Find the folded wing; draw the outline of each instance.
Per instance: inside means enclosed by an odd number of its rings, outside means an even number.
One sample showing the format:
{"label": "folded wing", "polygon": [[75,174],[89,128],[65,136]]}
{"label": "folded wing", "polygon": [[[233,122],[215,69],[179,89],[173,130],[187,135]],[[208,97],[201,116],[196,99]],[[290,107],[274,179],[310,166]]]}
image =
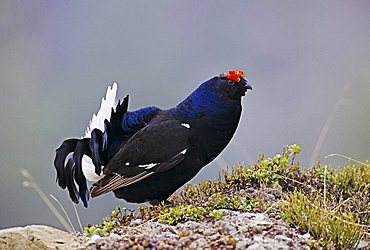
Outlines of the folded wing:
{"label": "folded wing", "polygon": [[142,180],[156,173],[166,171],[176,166],[186,158],[186,153],[190,145],[189,141],[190,129],[174,118],[170,114],[163,113],[131,137],[118,151],[105,167],[103,171],[105,177],[91,188],[91,196],[94,197],[114,190],[123,187],[127,186]]}

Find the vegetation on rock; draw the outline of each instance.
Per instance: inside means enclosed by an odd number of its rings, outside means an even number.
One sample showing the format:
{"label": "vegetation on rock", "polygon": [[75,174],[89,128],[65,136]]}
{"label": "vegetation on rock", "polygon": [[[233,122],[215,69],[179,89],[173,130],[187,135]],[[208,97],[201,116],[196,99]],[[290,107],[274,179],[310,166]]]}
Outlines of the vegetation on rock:
{"label": "vegetation on rock", "polygon": [[219,220],[224,215],[224,209],[246,212],[247,211],[267,213],[277,213],[284,220],[303,233],[309,233],[311,237],[309,241],[311,248],[320,249],[355,248],[361,239],[370,240],[370,167],[368,163],[354,165],[349,162],[343,167],[336,168],[318,163],[313,169],[302,169],[300,163],[294,159],[301,151],[299,144],[284,147],[282,154],[278,154],[271,158],[267,158],[261,153],[256,164],[246,167],[243,163],[223,171],[216,180],[202,182],[197,184],[189,183],[182,189],[174,194],[168,201],[157,206],[143,206],[133,211],[117,207],[109,217],[105,218],[101,225],[88,225],[84,230],[89,235],[97,234],[104,235],[111,233],[120,233],[122,227],[130,225],[137,219],[142,223],[149,221],[158,221],[172,225],[182,222],[190,221]]}

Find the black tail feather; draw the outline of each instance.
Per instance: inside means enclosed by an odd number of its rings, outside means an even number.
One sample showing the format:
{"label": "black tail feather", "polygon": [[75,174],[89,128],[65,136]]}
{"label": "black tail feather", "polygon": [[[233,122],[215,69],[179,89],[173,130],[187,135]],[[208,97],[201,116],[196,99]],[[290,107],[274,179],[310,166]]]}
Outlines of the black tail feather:
{"label": "black tail feather", "polygon": [[91,138],[89,144],[90,149],[92,154],[92,160],[95,167],[95,173],[98,175],[100,175],[101,171],[101,162],[100,157],[102,150],[103,138],[103,134],[100,130],[95,128],[91,133]]}
{"label": "black tail feather", "polygon": [[74,179],[78,185],[79,187],[79,195],[84,204],[85,207],[87,207],[88,196],[87,181],[83,173],[82,168],[82,159],[83,155],[87,155],[90,156],[91,154],[89,146],[89,143],[90,139],[88,138],[82,138],[77,144],[73,154],[73,159],[76,167],[74,175]]}
{"label": "black tail feather", "polygon": [[72,158],[69,158],[69,159],[65,167],[65,171],[67,182],[67,188],[69,192],[69,195],[72,201],[77,204],[79,203],[79,195],[73,179],[74,174],[75,170],[75,166],[74,162]]}
{"label": "black tail feather", "polygon": [[124,115],[127,111],[128,107],[129,96],[127,95],[123,100],[121,103],[120,101],[116,107],[115,111],[112,109],[111,117],[107,127],[105,133],[108,133],[110,137],[114,137],[118,135],[122,135],[123,133],[123,131],[121,125],[121,121]]}
{"label": "black tail feather", "polygon": [[72,138],[74,139],[68,139],[64,141],[60,147],[56,150],[56,154],[54,162],[54,166],[55,166],[57,172],[57,176],[56,180],[57,180],[59,186],[63,189],[65,189],[67,185],[67,180],[64,167],[65,165],[65,160],[68,154],[70,154],[75,148],[79,139],[78,139]]}
{"label": "black tail feather", "polygon": [[117,152],[118,148],[122,142],[128,139],[131,135],[127,135],[123,130],[121,124],[122,119],[127,111],[129,99],[129,95],[126,95],[124,99],[118,103],[115,109],[116,110],[112,109],[110,121],[108,123],[107,119],[104,123],[105,129],[103,135],[103,159],[101,159],[103,165],[107,164],[109,159]]}

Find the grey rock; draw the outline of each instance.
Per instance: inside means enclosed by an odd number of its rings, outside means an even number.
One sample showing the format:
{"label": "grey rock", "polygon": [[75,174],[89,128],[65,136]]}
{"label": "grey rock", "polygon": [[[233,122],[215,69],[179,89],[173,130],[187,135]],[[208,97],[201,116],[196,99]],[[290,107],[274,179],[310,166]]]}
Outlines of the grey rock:
{"label": "grey rock", "polygon": [[121,236],[115,233],[112,233],[108,236],[111,238],[115,240],[119,240],[121,237]]}
{"label": "grey rock", "polygon": [[101,236],[97,235],[92,235],[90,239],[91,241],[95,242],[99,240],[100,238],[101,240]]}
{"label": "grey rock", "polygon": [[277,235],[276,234],[275,239],[278,241],[284,244],[291,246],[293,245],[293,240],[290,238],[286,236],[282,235]]}
{"label": "grey rock", "polygon": [[199,238],[191,243],[189,247],[191,249],[203,248],[204,247],[208,244],[207,240],[205,238],[201,237],[202,238]]}
{"label": "grey rock", "polygon": [[278,241],[278,240],[267,237],[263,237],[255,236],[254,238],[254,242],[265,249],[272,250],[277,249],[282,250],[289,249],[289,246],[283,242]]}
{"label": "grey rock", "polygon": [[235,247],[236,250],[240,250],[245,249],[251,244],[251,240],[249,239],[244,239],[246,240],[242,240],[238,241]]}
{"label": "grey rock", "polygon": [[306,233],[300,237],[303,238],[305,240],[311,239],[310,238],[311,236],[309,232]]}
{"label": "grey rock", "polygon": [[130,226],[137,226],[142,224],[144,222],[140,219],[136,219],[132,221],[131,220]]}
{"label": "grey rock", "polygon": [[361,240],[357,246],[356,249],[366,249],[370,248],[370,241]]}
{"label": "grey rock", "polygon": [[267,249],[263,247],[263,246],[258,243],[255,243],[251,245],[247,248],[245,249],[248,250],[267,250]]}
{"label": "grey rock", "polygon": [[216,234],[218,230],[214,228],[209,228],[211,227],[207,228],[203,231],[203,235],[208,236],[210,236]]}

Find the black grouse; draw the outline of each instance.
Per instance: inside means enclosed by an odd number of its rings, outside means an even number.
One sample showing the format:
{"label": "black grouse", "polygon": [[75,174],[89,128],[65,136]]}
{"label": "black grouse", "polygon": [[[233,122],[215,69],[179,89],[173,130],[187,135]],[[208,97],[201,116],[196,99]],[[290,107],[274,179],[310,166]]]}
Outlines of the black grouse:
{"label": "black grouse", "polygon": [[[67,188],[71,199],[77,204],[80,198],[86,208],[90,192],[92,197],[113,191],[116,197],[131,202],[139,203],[148,201],[154,205],[166,199],[185,183],[191,179],[206,165],[216,158],[232,139],[238,125],[242,111],[241,100],[248,89],[252,89],[241,70],[233,70],[210,79],[203,83],[184,100],[175,107],[167,110],[163,110],[154,106],[144,108],[134,111],[127,111],[129,98],[127,95],[121,102],[116,103],[117,84],[108,89],[106,99],[103,98],[100,110],[92,119],[84,137],[65,140],[57,150],[54,162],[57,173],[57,182],[62,189]],[[88,191],[87,180],[95,182]]]}

